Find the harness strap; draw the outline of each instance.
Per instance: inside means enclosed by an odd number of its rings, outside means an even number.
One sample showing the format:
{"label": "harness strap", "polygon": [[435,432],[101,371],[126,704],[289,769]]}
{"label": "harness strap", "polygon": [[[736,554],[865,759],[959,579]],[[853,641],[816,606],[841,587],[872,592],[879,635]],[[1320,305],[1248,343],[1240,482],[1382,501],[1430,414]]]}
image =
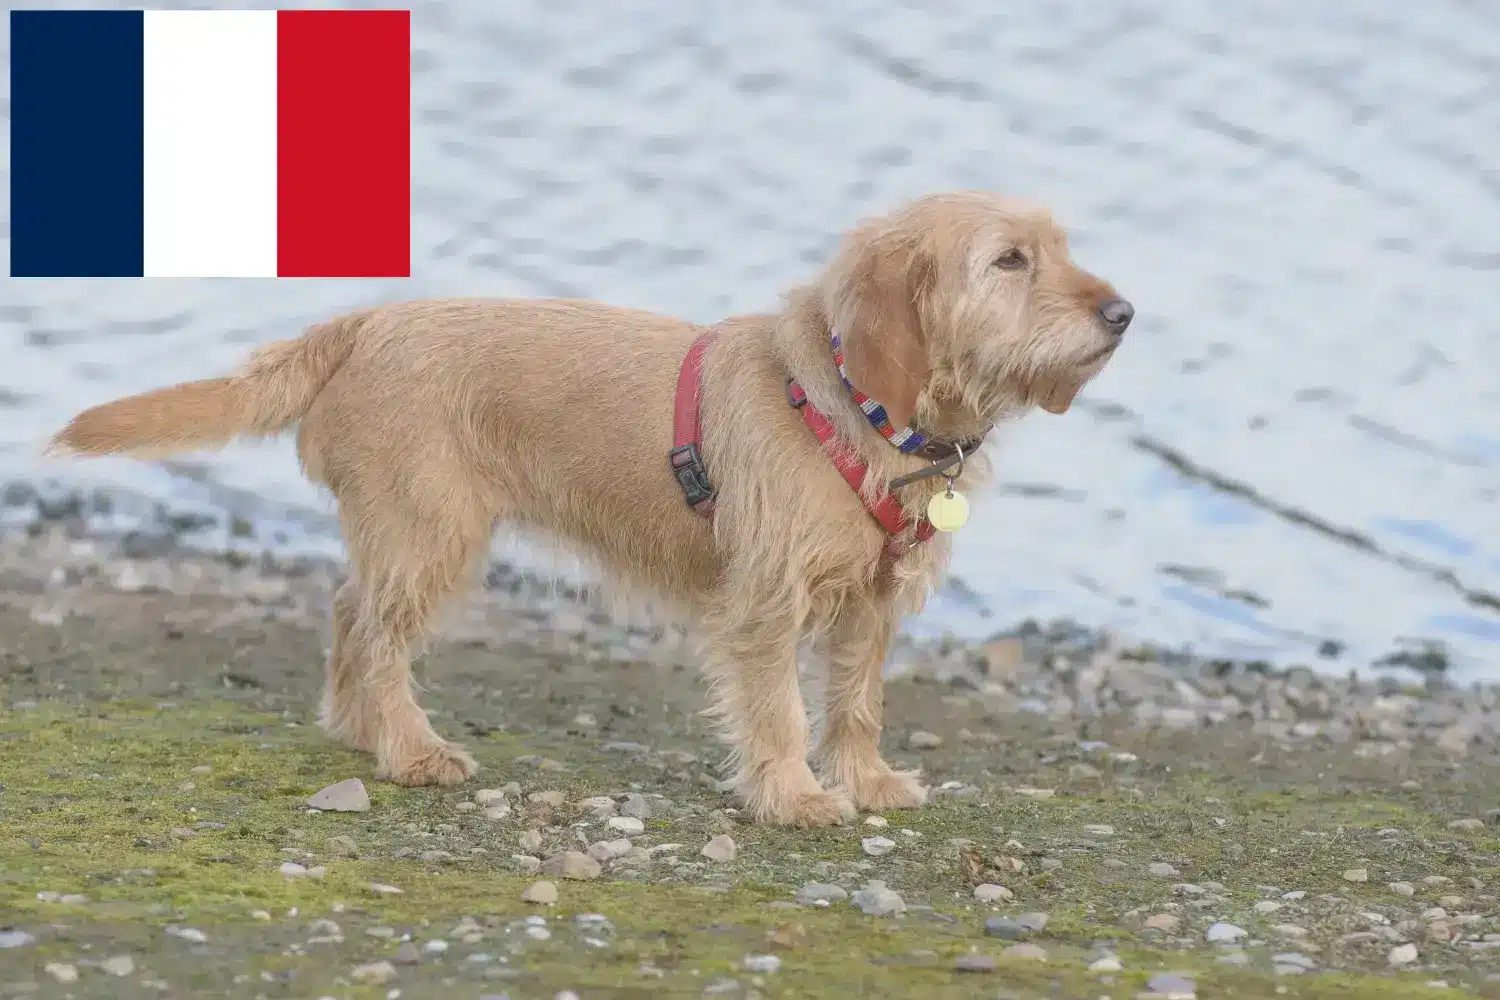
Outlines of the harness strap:
{"label": "harness strap", "polygon": [[[793,380],[789,379],[787,385],[788,404],[800,411],[806,424],[814,433],[839,472],[854,491],[859,494],[868,471],[867,465],[837,443],[834,426],[829,419],[810,403],[801,387]],[[911,525],[894,493],[888,492],[875,504],[865,503],[867,511],[890,535],[884,555],[887,561],[893,561],[910,547],[898,537]],[[924,518],[917,522],[914,544],[927,541],[935,534],[935,527]]]}
{"label": "harness strap", "polygon": [[670,465],[689,505],[702,516],[711,517],[715,506],[716,491],[710,483],[701,453],[701,429],[700,418],[702,367],[703,357],[715,337],[711,330],[699,336],[692,345],[679,370],[674,407],[674,447],[669,454]]}
{"label": "harness strap", "polygon": [[[713,340],[713,331],[706,331],[692,344],[679,370],[674,403],[674,447],[669,453],[670,467],[690,507],[703,516],[712,517],[717,493],[708,477],[701,450],[701,396],[703,359]],[[809,402],[803,390],[793,379],[787,379],[788,404],[799,411],[839,472],[858,495],[868,472],[867,465],[838,443],[832,422]],[[933,524],[924,518],[917,521],[914,542],[904,542],[900,537],[911,524],[895,494],[887,492],[877,503],[865,503],[867,511],[889,536],[881,560],[880,573],[887,574],[897,559],[915,544],[928,541],[936,533]]]}

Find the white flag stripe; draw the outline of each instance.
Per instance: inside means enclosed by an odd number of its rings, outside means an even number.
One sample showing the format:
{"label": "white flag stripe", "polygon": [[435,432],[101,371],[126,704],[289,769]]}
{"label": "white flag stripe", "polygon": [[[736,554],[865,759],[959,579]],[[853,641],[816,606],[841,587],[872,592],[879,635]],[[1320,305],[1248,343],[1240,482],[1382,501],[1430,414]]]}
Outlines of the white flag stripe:
{"label": "white flag stripe", "polygon": [[147,277],[276,277],[277,270],[277,16],[275,11],[147,11],[144,15],[144,271]]}

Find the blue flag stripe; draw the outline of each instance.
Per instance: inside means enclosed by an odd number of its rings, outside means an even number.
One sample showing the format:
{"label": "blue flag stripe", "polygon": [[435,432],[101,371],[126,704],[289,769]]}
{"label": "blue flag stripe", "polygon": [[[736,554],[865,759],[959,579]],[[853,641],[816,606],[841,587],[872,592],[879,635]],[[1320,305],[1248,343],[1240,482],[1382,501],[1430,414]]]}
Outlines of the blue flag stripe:
{"label": "blue flag stripe", "polygon": [[18,277],[141,277],[144,264],[143,161],[143,15],[141,11],[11,11],[11,275]]}

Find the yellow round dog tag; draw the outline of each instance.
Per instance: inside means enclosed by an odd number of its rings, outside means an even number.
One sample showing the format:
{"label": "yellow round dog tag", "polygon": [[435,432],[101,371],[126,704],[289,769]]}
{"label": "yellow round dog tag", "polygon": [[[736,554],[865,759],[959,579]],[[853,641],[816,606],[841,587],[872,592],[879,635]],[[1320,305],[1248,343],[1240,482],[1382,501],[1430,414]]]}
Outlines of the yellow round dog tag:
{"label": "yellow round dog tag", "polygon": [[934,495],[929,502],[927,509],[927,518],[936,530],[947,532],[955,531],[963,526],[968,518],[968,502],[964,496],[949,489],[946,493]]}

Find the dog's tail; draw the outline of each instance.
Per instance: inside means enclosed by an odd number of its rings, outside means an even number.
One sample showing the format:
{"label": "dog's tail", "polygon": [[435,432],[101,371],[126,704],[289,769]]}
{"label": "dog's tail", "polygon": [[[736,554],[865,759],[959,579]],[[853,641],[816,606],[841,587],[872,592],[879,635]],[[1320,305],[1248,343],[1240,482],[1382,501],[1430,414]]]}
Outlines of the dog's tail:
{"label": "dog's tail", "polygon": [[299,338],[271,343],[256,351],[237,374],[178,384],[109,402],[81,412],[51,440],[46,452],[51,455],[89,455],[123,454],[147,456],[223,445],[240,436],[272,436],[302,418],[325,385],[351,353],[357,333],[369,313],[360,311],[313,327]]}

